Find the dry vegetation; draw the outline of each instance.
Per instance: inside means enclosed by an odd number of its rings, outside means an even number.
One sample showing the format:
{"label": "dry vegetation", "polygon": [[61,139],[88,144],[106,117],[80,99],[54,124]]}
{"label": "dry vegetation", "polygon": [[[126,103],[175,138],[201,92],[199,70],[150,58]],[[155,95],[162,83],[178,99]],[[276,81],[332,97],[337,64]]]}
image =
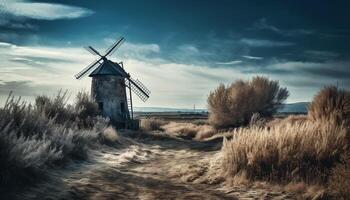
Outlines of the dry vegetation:
{"label": "dry vegetation", "polygon": [[162,126],[166,124],[166,123],[168,123],[163,120],[155,118],[143,118],[145,119],[141,119],[140,124],[140,128],[145,131],[151,131],[162,130],[161,127]]}
{"label": "dry vegetation", "polygon": [[232,131],[232,140],[225,140],[222,149],[223,159],[222,163],[224,176],[229,177],[233,183],[235,179],[260,180],[287,183],[300,182],[313,185],[321,185],[324,187],[330,186],[328,192],[338,199],[347,199],[350,188],[348,180],[350,179],[349,161],[348,157],[339,163],[341,157],[349,151],[348,147],[349,141],[349,103],[350,99],[349,92],[330,86],[323,89],[316,95],[309,108],[308,116],[297,117],[293,116],[286,119],[271,123],[265,127],[254,126],[246,128],[239,128]]}
{"label": "dry vegetation", "polygon": [[65,93],[60,92],[57,96],[53,98],[42,96],[37,97],[34,106],[21,101],[20,99],[15,99],[11,94],[3,108],[0,109],[0,163],[0,178],[1,176],[0,186],[5,186],[18,185],[35,182],[36,179],[42,178],[47,170],[53,167],[61,165],[72,159],[85,159],[88,154],[88,149],[93,147],[100,143],[104,143],[113,140],[117,137],[115,132],[110,131],[106,134],[104,130],[108,127],[108,121],[98,116],[95,104],[89,98],[87,94],[83,93],[78,94],[75,105],[67,105]]}
{"label": "dry vegetation", "polygon": [[219,128],[236,127],[249,124],[250,121],[254,113],[258,113],[262,118],[269,118],[280,108],[283,102],[289,95],[288,89],[280,87],[278,82],[270,80],[267,78],[258,76],[253,78],[251,81],[247,81],[239,80],[226,87],[226,86],[222,84],[213,92],[211,92],[208,98],[209,120],[210,124]]}
{"label": "dry vegetation", "polygon": [[172,136],[188,139],[193,139],[200,140],[211,137],[212,136],[217,133],[217,130],[212,126],[205,123],[201,121],[196,123],[196,122],[191,123],[189,122],[178,122],[170,121],[172,122],[161,120],[163,119],[151,118],[144,118],[146,119],[141,119],[141,129],[145,131],[162,131],[166,134]]}
{"label": "dry vegetation", "polygon": [[194,138],[198,140],[199,140],[210,137],[216,133],[217,131],[212,126],[204,124],[205,125],[196,125],[192,123],[187,123],[171,122],[161,127],[165,133],[176,136],[184,138],[188,138],[190,139]]}

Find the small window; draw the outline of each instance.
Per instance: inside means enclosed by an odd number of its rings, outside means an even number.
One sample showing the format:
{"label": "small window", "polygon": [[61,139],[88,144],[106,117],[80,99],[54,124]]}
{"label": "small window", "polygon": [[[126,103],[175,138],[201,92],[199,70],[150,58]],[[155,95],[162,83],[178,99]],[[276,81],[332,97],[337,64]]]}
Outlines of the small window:
{"label": "small window", "polygon": [[103,110],[103,102],[98,102],[98,106],[101,111]]}
{"label": "small window", "polygon": [[120,102],[121,112],[124,113],[125,113],[125,106],[124,102]]}

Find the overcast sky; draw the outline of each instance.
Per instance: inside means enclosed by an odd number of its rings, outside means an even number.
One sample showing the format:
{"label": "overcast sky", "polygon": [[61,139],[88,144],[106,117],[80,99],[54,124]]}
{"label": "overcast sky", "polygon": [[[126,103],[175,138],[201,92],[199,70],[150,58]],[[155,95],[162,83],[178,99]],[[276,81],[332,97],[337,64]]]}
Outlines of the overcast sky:
{"label": "overcast sky", "polygon": [[75,80],[74,75],[97,58],[82,48],[90,44],[103,53],[121,34],[127,40],[110,58],[115,61],[123,61],[126,69],[134,78],[138,78],[152,91],[150,100],[145,103],[136,102],[136,106],[146,106],[191,108],[195,103],[197,107],[205,108],[207,95],[221,83],[228,84],[238,79],[248,79],[256,75],[263,75],[280,82],[283,87],[287,87],[292,92],[288,102],[309,101],[323,85],[334,84],[350,90],[350,26],[349,1],[324,1],[320,0],[296,1],[262,0],[250,1],[192,1],[184,0],[168,1],[158,0],[136,1],[131,0],[125,1],[106,0],[92,1],[74,1],[60,0],[54,1],[0,0],[0,101],[3,102],[10,90],[28,100],[39,94],[55,94],[60,88],[67,89],[72,96],[79,90],[90,90],[90,78],[86,77],[81,80]]}

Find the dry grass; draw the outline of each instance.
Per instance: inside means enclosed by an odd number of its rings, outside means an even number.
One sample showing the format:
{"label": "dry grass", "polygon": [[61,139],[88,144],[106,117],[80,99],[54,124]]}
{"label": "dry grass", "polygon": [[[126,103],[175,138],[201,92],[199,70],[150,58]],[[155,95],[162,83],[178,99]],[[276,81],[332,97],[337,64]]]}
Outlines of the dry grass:
{"label": "dry grass", "polygon": [[279,124],[270,128],[260,128],[256,127],[250,128],[241,128],[233,131],[233,139],[229,141],[225,140],[222,150],[224,155],[223,164],[224,171],[227,175],[232,177],[238,174],[244,173],[248,179],[254,180],[287,181],[324,182],[330,169],[338,159],[341,153],[345,152],[347,145],[347,131],[344,126],[340,126],[334,122],[320,120],[316,122],[306,122],[294,124]]}
{"label": "dry grass", "polygon": [[271,127],[275,126],[279,124],[295,124],[299,123],[306,122],[308,119],[307,115],[291,115],[285,118],[276,118],[270,121],[265,124],[266,127]]}
{"label": "dry grass", "polygon": [[118,135],[117,131],[114,128],[110,127],[106,127],[108,128],[104,129],[102,133],[103,139],[106,143],[113,143],[117,142],[119,138]]}
{"label": "dry grass", "polygon": [[268,122],[265,127],[253,126],[246,128],[239,128],[232,131],[231,134],[233,138],[229,141],[225,139],[223,146],[221,151],[223,155],[222,164],[224,176],[232,178],[231,182],[246,180],[260,180],[286,183],[290,183],[288,188],[296,193],[304,193],[302,196],[306,197],[315,196],[326,198],[327,192],[324,188],[329,180],[329,187],[327,191],[338,199],[349,196],[350,183],[349,158],[343,158],[342,162],[338,164],[340,157],[349,151],[349,126],[348,122],[349,118],[348,102],[349,100],[348,91],[340,90],[335,87],[331,86],[323,89],[316,95],[310,106],[308,116],[291,116],[285,119],[279,119]]}
{"label": "dry grass", "polygon": [[233,83],[229,86],[220,85],[215,91],[211,92],[208,98],[209,122],[212,125],[220,128],[235,127],[249,124],[253,114],[258,113],[263,118],[268,118],[272,116],[282,104],[289,95],[289,93],[286,88],[280,88],[278,81],[273,81],[263,77],[253,77],[252,81],[246,81],[240,80]]}
{"label": "dry grass", "polygon": [[169,122],[171,123],[166,124],[161,127],[167,134],[179,137],[181,137],[189,139],[195,138],[195,139],[199,140],[210,137],[216,133],[216,129],[209,125],[198,125],[191,123]]}
{"label": "dry grass", "polygon": [[336,165],[332,170],[332,174],[329,183],[329,193],[336,199],[348,199],[350,196],[350,154],[348,154],[350,153],[344,154],[341,160],[341,162]]}
{"label": "dry grass", "polygon": [[[46,171],[52,167],[61,165],[72,159],[85,159],[88,155],[88,150],[105,141],[103,133],[107,126],[108,122],[101,117],[85,116],[94,119],[94,126],[87,129],[79,126],[76,120],[78,115],[73,108],[74,106],[66,104],[65,94],[59,93],[56,97],[52,98],[41,96],[37,98],[35,106],[26,103],[10,95],[3,108],[0,108],[0,161],[2,164],[0,166],[0,186],[6,186],[10,187],[13,184],[19,185],[33,182],[44,175]],[[85,118],[77,118],[82,122]]]}
{"label": "dry grass", "polygon": [[164,121],[165,120],[154,118],[143,118],[142,120],[141,118],[140,124],[140,128],[145,131],[151,131],[162,130],[161,127],[162,126],[168,123]]}

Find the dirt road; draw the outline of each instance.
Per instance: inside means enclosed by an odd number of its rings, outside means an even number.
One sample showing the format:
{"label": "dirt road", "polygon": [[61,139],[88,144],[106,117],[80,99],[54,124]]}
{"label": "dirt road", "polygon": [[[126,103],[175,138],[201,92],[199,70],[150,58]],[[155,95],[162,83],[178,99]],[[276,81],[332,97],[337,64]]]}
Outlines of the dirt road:
{"label": "dirt road", "polygon": [[94,199],[98,200],[109,199],[142,199],[146,200],[151,199],[288,199],[290,196],[284,193],[280,193],[252,188],[234,188],[223,190],[220,177],[214,170],[209,170],[209,168],[215,166],[209,164],[219,156],[220,142],[204,143],[193,141],[155,135],[133,134],[132,138],[128,137],[122,137],[120,143],[116,148],[112,147],[108,147],[92,152],[89,161],[77,163],[63,170],[59,170],[50,177],[50,180],[35,186],[25,192],[17,195],[20,199],[24,198],[29,199]]}

